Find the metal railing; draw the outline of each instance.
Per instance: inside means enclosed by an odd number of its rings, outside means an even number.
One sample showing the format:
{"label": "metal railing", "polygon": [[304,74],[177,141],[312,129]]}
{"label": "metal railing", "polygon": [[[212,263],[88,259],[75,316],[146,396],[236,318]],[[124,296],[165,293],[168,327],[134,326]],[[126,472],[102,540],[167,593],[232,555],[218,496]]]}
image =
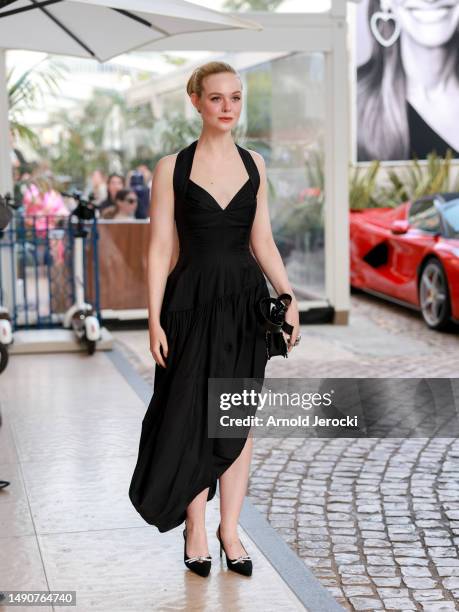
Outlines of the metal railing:
{"label": "metal railing", "polygon": [[[10,316],[14,329],[47,328],[56,327],[62,324],[65,313],[75,302],[74,238],[72,230],[72,216],[42,215],[24,215],[16,211],[13,219],[5,230],[0,231],[0,305],[10,303]],[[82,222],[88,233],[84,239],[83,258],[84,285],[86,291],[92,283],[93,306],[100,321],[97,217],[91,220]],[[88,266],[90,262],[92,273],[88,276]]]}

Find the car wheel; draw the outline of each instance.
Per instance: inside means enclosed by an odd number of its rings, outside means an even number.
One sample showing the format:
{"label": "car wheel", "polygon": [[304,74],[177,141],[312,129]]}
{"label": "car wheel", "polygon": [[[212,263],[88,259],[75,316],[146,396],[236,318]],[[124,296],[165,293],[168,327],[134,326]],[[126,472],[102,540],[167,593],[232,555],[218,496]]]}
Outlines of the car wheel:
{"label": "car wheel", "polygon": [[419,298],[422,315],[427,325],[432,329],[443,329],[447,327],[450,321],[451,311],[451,307],[446,275],[439,261],[435,259],[430,259],[422,271],[419,286]]}

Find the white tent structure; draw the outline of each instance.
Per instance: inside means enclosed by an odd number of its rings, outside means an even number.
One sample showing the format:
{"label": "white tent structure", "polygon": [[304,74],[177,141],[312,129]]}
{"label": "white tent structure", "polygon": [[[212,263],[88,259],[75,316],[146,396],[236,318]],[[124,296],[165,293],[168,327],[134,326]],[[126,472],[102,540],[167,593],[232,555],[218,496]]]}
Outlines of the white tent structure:
{"label": "white tent structure", "polygon": [[[209,51],[233,53],[242,55],[248,52],[265,53],[282,52],[320,54],[324,59],[324,93],[322,102],[325,113],[323,146],[324,160],[325,203],[324,216],[325,251],[324,256],[324,298],[300,301],[300,310],[306,312],[314,308],[332,310],[334,323],[347,324],[350,305],[349,284],[349,226],[348,175],[351,147],[349,119],[349,84],[352,79],[348,49],[346,16],[347,10],[346,0],[331,0],[331,10],[321,13],[287,13],[243,12],[244,20],[261,25],[261,29],[207,31],[178,33],[168,38],[153,40],[141,49],[169,51]],[[4,120],[5,101],[0,100],[0,121]],[[0,170],[0,188],[5,178],[5,169]],[[228,20],[239,16],[227,13]],[[0,60],[0,86],[1,82],[2,63]],[[112,4],[114,0],[103,0],[108,4]],[[0,125],[0,131],[5,130],[5,124]]]}

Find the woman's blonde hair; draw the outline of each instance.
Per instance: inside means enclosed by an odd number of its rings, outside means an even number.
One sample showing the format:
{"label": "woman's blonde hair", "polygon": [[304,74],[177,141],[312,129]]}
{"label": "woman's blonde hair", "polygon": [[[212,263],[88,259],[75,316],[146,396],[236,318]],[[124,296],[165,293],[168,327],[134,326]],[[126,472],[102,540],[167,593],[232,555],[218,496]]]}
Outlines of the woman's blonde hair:
{"label": "woman's blonde hair", "polygon": [[195,69],[188,80],[186,88],[188,95],[195,93],[200,97],[201,97],[203,89],[203,79],[207,76],[214,74],[225,72],[229,72],[239,76],[238,72],[228,63],[219,61],[211,61],[196,68]]}

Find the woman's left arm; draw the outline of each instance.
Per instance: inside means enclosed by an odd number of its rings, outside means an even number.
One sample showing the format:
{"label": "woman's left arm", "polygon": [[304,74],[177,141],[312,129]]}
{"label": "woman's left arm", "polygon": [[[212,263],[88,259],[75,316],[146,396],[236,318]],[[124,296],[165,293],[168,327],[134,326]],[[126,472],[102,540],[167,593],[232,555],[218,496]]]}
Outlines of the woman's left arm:
{"label": "woman's left arm", "polygon": [[269,280],[278,295],[285,293],[292,295],[292,301],[287,310],[285,320],[294,328],[289,340],[288,351],[292,349],[299,333],[299,316],[297,300],[290,285],[285,267],[273,237],[268,206],[266,169],[263,157],[257,152],[250,150],[260,174],[260,184],[257,196],[257,209],[251,232],[250,241],[251,250],[262,270]]}

